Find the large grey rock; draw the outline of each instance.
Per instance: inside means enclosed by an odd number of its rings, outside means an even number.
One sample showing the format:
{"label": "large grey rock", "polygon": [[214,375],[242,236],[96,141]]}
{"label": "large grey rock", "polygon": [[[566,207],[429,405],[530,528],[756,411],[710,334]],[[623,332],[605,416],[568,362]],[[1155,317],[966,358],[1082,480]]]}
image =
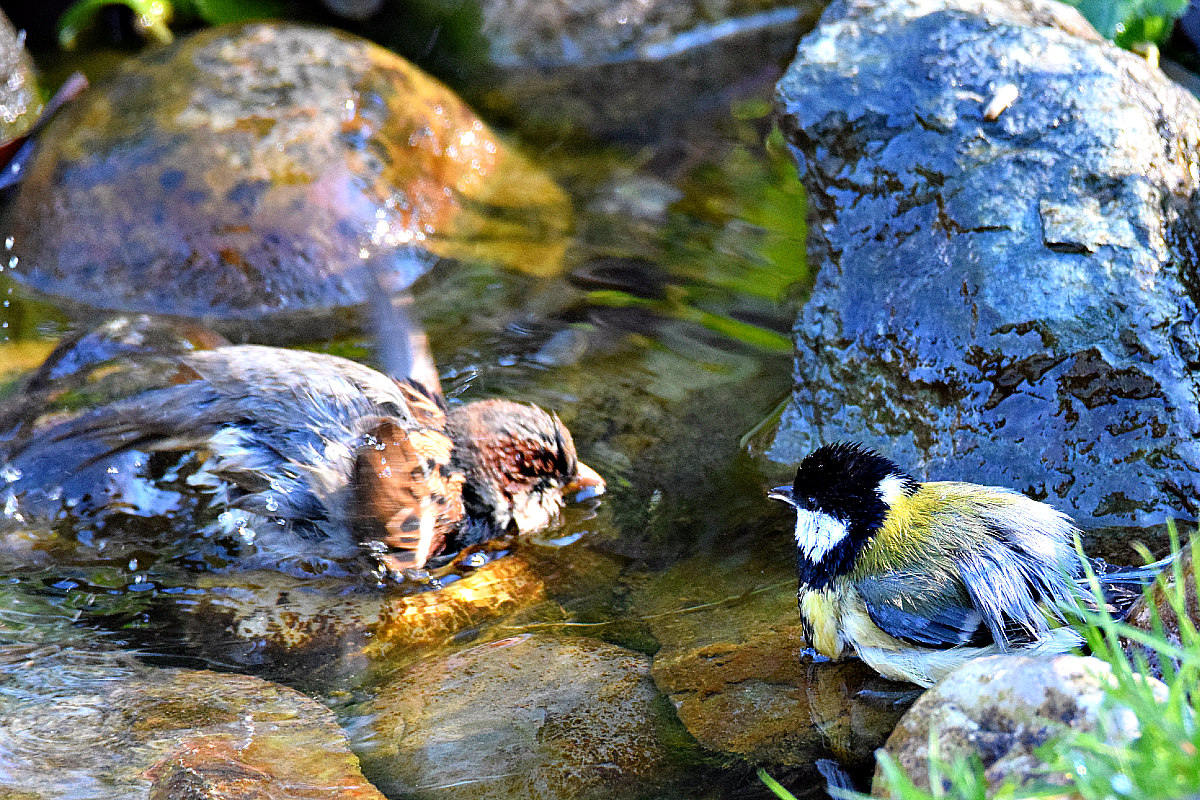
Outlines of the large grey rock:
{"label": "large grey rock", "polygon": [[[781,121],[810,193],[810,262],[821,270],[811,297],[796,323],[795,391],[773,446],[774,459],[795,462],[817,443],[850,437],[878,447],[922,477],[955,478],[1012,486],[1051,503],[1089,527],[1152,525],[1171,515],[1196,515],[1200,470],[1200,402],[1196,256],[1200,225],[1195,197],[1200,170],[1200,103],[1145,62],[1100,40],[1075,11],[1051,0],[838,0],[803,44],[777,91]],[[990,120],[987,106],[1011,83],[1016,100]]]}

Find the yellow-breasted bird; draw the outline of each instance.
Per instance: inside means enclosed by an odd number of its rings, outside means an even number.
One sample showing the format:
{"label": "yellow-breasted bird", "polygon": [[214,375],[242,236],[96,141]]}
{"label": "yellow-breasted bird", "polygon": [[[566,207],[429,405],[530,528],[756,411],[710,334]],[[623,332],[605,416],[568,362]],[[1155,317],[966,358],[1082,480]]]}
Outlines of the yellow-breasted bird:
{"label": "yellow-breasted bird", "polygon": [[[853,442],[822,446],[800,462],[793,485],[774,488],[767,495],[795,508],[799,607],[810,644],[826,657],[839,658],[850,648],[883,676],[929,687],[969,658],[1009,651],[1052,653],[1068,652],[1083,642],[1066,623],[1070,609],[1093,602],[1074,543],[1078,530],[1066,515],[1010,489],[959,482],[919,482],[888,459]],[[1124,611],[1167,562],[1114,571],[1098,563],[1097,573],[1111,607]]]}

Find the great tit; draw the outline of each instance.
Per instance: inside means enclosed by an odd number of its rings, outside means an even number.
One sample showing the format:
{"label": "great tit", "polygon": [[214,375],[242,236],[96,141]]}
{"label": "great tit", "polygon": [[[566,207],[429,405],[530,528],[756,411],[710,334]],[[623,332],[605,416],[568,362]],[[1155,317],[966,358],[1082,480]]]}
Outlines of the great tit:
{"label": "great tit", "polygon": [[[1069,609],[1092,603],[1083,564],[1073,545],[1079,531],[1065,514],[1012,490],[960,482],[919,482],[887,458],[857,444],[839,443],[820,447],[800,462],[793,485],[774,488],[767,495],[794,507],[800,612],[809,643],[823,655],[837,659],[850,648],[882,675],[928,687],[970,658],[1002,652],[1062,653],[1081,645],[1081,636],[1065,624]],[[1116,571],[1100,566],[1098,576],[1113,604],[1128,606],[1167,562]]]}

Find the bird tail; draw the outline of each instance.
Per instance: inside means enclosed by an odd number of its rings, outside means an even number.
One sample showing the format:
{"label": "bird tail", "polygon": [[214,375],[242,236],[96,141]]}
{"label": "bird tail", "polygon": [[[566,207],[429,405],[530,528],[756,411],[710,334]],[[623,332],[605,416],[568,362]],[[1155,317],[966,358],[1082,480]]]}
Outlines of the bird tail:
{"label": "bird tail", "polygon": [[[1092,559],[1090,563],[1104,596],[1105,601],[1110,611],[1118,617],[1123,617],[1137,600],[1141,598],[1145,591],[1176,559],[1178,551],[1160,560],[1138,567],[1126,567],[1111,565],[1100,559]],[[1083,578],[1080,583],[1087,589],[1087,579]]]}

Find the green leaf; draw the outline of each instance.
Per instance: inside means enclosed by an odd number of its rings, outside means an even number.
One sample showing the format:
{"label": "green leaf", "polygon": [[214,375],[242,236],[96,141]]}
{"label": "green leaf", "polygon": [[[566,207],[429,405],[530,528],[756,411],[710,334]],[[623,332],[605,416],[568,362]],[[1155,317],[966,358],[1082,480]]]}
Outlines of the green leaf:
{"label": "green leaf", "polygon": [[123,5],[133,13],[137,29],[149,37],[163,43],[169,43],[174,38],[166,23],[172,17],[173,9],[170,0],[121,0],[117,3],[112,0],[77,0],[60,16],[58,24],[58,39],[60,46],[66,49],[72,49],[77,42],[80,34],[93,26],[100,11],[106,6]]}
{"label": "green leaf", "polygon": [[208,24],[217,25],[260,19],[285,17],[288,7],[286,0],[191,0],[198,16]]}
{"label": "green leaf", "polygon": [[765,769],[760,767],[757,771],[758,778],[781,800],[798,800],[795,796],[767,773]]}

